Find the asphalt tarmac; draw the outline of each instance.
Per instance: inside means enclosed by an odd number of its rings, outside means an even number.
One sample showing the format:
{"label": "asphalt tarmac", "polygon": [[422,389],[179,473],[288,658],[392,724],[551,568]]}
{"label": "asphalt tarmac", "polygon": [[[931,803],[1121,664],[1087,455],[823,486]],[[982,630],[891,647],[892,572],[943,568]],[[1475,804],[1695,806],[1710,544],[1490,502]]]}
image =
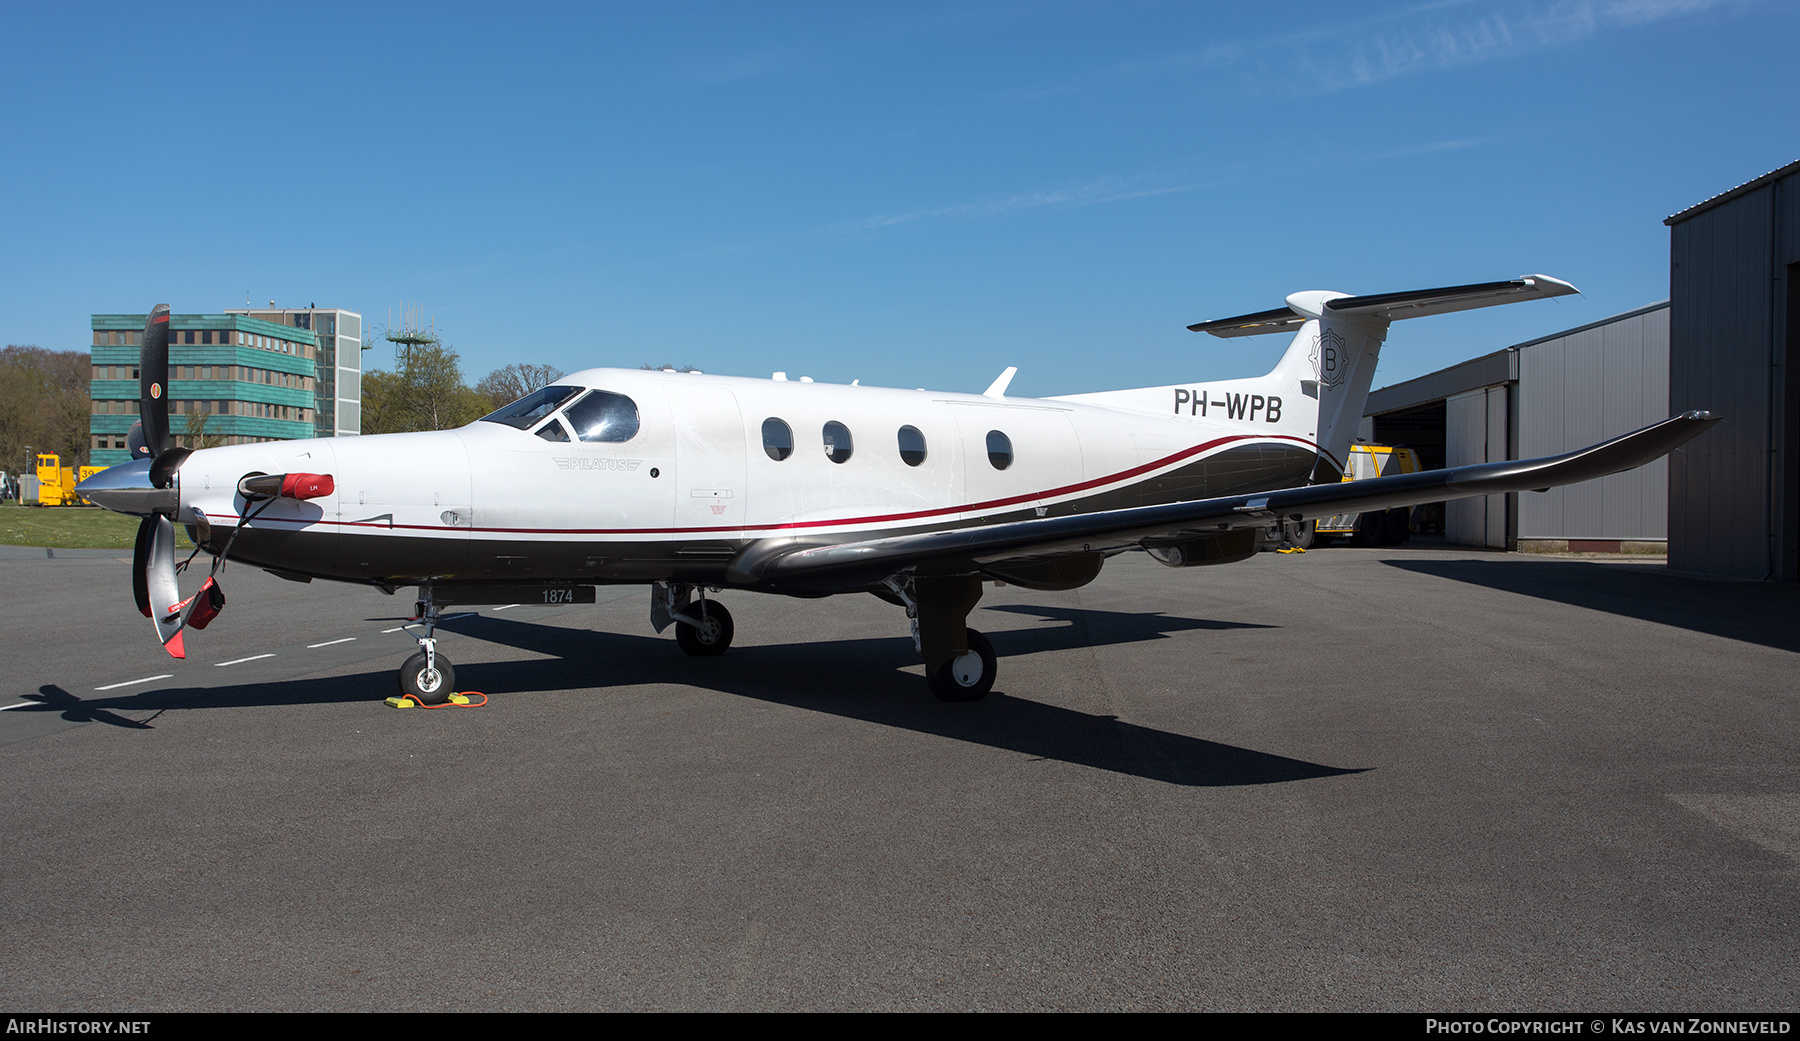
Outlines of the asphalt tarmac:
{"label": "asphalt tarmac", "polygon": [[128,555],[0,554],[0,617],[6,620],[0,758],[5,790],[0,1003],[12,1010],[955,1010],[959,1009],[1790,1010],[1800,1006],[1800,588],[1684,579],[1655,565],[1552,560],[1436,549],[1337,549],[1181,571],[1122,556],[1091,586],[1065,594],[990,587],[972,620],[1002,655],[996,691],[979,704],[939,704],[925,689],[901,611],[866,595],[809,602],[726,592],[738,639],[722,658],[690,659],[650,628],[644,589],[603,590],[596,606],[491,609],[448,623],[459,687],[491,698],[482,709],[391,710],[396,668],[414,645],[398,628],[412,598],[227,569],[225,612],[173,663],[131,606]]}

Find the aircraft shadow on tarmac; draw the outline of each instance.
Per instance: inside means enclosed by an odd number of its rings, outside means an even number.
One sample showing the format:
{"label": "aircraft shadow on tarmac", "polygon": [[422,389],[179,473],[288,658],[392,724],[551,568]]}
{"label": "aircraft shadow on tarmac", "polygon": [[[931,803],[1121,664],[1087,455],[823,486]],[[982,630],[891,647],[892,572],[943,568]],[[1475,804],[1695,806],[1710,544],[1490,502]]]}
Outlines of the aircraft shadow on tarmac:
{"label": "aircraft shadow on tarmac", "polygon": [[1403,570],[1467,583],[1785,650],[1800,653],[1800,592],[1788,583],[1719,581],[1675,575],[1658,566],[1559,560],[1534,561],[1511,558],[1496,560],[1383,560],[1385,565]]}
{"label": "aircraft shadow on tarmac", "polygon": [[[1113,717],[1048,705],[997,690],[980,702],[949,706],[929,697],[918,675],[903,670],[917,661],[909,638],[900,637],[735,647],[723,658],[688,658],[666,638],[583,630],[482,615],[446,622],[442,629],[550,657],[457,665],[459,687],[507,697],[573,689],[677,683],[794,707],[1183,786],[1240,786],[1312,779],[1364,772],[1318,764],[1127,723]],[[165,688],[133,695],[81,700],[54,686],[40,687],[41,711],[61,711],[68,720],[143,729],[147,724],[118,715],[130,711],[365,702],[390,695],[393,674],[384,667],[374,672],[230,686]],[[1161,615],[1019,606],[1000,609],[1070,621],[1070,625],[992,634],[1002,658],[1065,648],[1166,638],[1166,633],[1194,629],[1265,627]]]}

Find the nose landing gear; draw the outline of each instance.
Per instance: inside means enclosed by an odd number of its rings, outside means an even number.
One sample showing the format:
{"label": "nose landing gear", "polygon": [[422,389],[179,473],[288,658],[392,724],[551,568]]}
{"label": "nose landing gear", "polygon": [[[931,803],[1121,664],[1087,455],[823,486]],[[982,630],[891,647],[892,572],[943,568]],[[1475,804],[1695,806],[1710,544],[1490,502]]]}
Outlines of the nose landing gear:
{"label": "nose landing gear", "polygon": [[441,610],[433,600],[429,586],[420,586],[420,600],[415,604],[416,620],[423,624],[425,634],[416,637],[421,649],[406,660],[399,673],[398,680],[403,697],[411,696],[424,706],[445,704],[455,692],[455,669],[449,659],[436,651],[434,634]]}
{"label": "nose landing gear", "polygon": [[[676,643],[686,654],[693,656],[714,656],[722,654],[729,648],[735,633],[733,620],[729,612],[718,602],[706,599],[704,587],[680,583],[658,583],[652,585],[651,621],[659,634],[671,624],[677,624]],[[693,599],[695,593],[700,594],[697,601]]]}

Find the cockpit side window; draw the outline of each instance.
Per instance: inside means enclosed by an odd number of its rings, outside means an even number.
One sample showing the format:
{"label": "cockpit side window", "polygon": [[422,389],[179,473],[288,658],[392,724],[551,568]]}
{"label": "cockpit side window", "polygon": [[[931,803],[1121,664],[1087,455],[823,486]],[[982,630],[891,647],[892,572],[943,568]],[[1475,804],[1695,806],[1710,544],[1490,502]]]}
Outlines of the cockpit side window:
{"label": "cockpit side window", "polygon": [[567,442],[571,440],[567,430],[559,419],[553,418],[536,431],[536,436],[552,442]]}
{"label": "cockpit side window", "polygon": [[482,421],[501,423],[523,430],[527,430],[584,389],[578,386],[565,386],[557,385],[545,387],[483,417]]}
{"label": "cockpit side window", "polygon": [[594,443],[619,443],[631,440],[638,432],[640,423],[637,406],[631,398],[611,392],[597,390],[589,393],[565,409],[563,413],[580,441]]}

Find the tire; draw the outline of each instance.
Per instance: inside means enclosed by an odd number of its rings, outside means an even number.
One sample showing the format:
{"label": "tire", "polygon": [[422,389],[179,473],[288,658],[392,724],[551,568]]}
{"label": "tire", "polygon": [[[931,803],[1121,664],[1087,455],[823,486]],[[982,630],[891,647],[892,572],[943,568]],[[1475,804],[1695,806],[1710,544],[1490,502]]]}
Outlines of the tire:
{"label": "tire", "polygon": [[1380,543],[1381,526],[1384,514],[1377,512],[1362,512],[1358,517],[1354,531],[1349,538],[1350,546],[1364,548],[1376,546]]}
{"label": "tire", "polygon": [[1311,549],[1316,540],[1315,529],[1316,521],[1306,521],[1299,523],[1290,522],[1289,540],[1293,546],[1303,550]]}
{"label": "tire", "polygon": [[997,660],[990,642],[978,631],[967,629],[968,653],[947,662],[929,676],[928,683],[935,696],[946,702],[965,702],[979,700],[990,692],[996,676]]}
{"label": "tire", "polygon": [[428,670],[426,666],[427,660],[425,653],[420,651],[408,658],[399,672],[399,685],[403,696],[411,695],[424,705],[436,705],[446,703],[455,691],[455,673],[453,664],[441,652],[435,655],[435,670]]}
{"label": "tire", "polygon": [[[690,656],[716,656],[724,653],[731,644],[734,634],[734,623],[728,611],[716,601],[706,601],[704,619],[708,626],[703,629],[681,622],[677,622],[676,640],[681,649]],[[690,613],[697,611],[698,605],[690,605]]]}

